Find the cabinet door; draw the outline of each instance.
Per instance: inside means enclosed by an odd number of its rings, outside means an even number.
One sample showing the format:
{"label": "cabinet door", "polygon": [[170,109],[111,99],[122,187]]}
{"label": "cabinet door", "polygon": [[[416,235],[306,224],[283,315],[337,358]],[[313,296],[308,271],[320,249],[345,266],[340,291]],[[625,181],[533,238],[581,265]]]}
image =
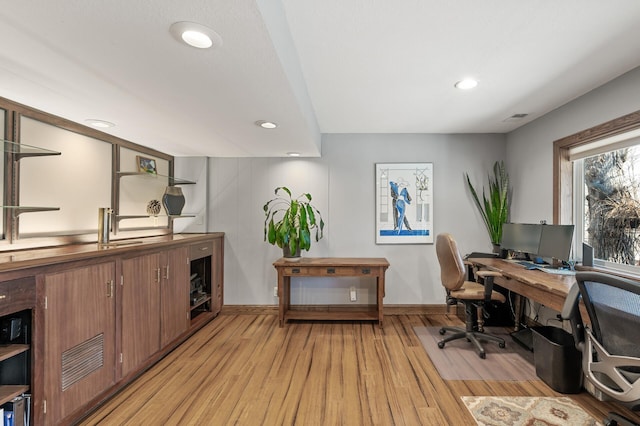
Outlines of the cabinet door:
{"label": "cabinet door", "polygon": [[189,278],[189,269],[188,248],[184,247],[168,251],[163,254],[163,260],[161,268],[162,275],[161,284],[161,346],[165,346],[181,334],[187,330],[190,324],[189,315],[189,293],[190,289]]}
{"label": "cabinet door", "polygon": [[45,420],[47,424],[55,424],[115,383],[115,299],[114,295],[115,263],[109,262],[57,273],[45,275],[45,287],[46,305],[44,313],[45,329],[45,398],[47,410]]}
{"label": "cabinet door", "polygon": [[216,315],[220,313],[223,304],[224,290],[223,278],[224,274],[223,270],[224,262],[224,240],[221,238],[217,238],[213,241],[212,268],[212,280],[211,285],[212,307],[212,312]]}
{"label": "cabinet door", "polygon": [[122,260],[122,377],[133,371],[152,355],[160,349],[160,287],[161,275],[159,254],[153,254]]}

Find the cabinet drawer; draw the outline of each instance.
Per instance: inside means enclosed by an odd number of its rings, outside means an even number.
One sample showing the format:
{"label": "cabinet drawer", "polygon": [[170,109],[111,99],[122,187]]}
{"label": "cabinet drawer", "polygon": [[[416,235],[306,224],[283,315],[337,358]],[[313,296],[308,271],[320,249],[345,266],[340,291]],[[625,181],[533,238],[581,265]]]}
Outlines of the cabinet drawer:
{"label": "cabinet drawer", "polygon": [[203,242],[198,244],[194,244],[190,246],[190,256],[189,256],[191,260],[195,260],[204,257],[213,255],[213,241],[208,242]]}
{"label": "cabinet drawer", "polygon": [[33,277],[29,277],[29,278],[0,282],[0,315],[3,315],[34,307],[36,303],[35,280]]}
{"label": "cabinet drawer", "polygon": [[377,268],[364,267],[354,266],[355,267],[345,266],[334,267],[330,266],[316,267],[305,267],[303,266],[299,267],[293,266],[291,267],[284,267],[283,270],[285,276],[339,276],[373,276],[378,272]]}

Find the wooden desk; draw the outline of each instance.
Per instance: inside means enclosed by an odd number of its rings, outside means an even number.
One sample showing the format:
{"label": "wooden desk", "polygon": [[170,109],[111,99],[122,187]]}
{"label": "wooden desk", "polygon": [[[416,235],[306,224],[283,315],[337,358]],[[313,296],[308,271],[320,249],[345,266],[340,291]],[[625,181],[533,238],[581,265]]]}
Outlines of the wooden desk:
{"label": "wooden desk", "polygon": [[[287,319],[324,320],[377,320],[381,328],[383,323],[383,298],[385,294],[385,272],[389,265],[388,261],[384,258],[304,258],[295,262],[287,261],[282,258],[273,263],[278,275],[279,321],[281,328]],[[335,308],[323,310],[307,309],[293,309],[290,303],[290,285],[291,277],[375,277],[377,300],[375,305],[355,305],[361,310]]]}
{"label": "wooden desk", "polygon": [[519,329],[523,308],[524,297],[539,303],[561,313],[567,293],[575,281],[575,276],[567,275],[555,275],[536,270],[529,270],[514,262],[496,258],[470,258],[466,260],[479,268],[501,272],[502,276],[495,278],[494,282],[516,294],[516,330]]}

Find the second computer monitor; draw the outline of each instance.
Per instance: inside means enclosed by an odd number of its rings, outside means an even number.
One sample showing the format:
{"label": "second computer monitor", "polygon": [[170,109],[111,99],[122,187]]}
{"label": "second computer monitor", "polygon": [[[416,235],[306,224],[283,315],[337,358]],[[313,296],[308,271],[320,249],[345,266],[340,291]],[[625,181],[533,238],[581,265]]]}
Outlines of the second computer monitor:
{"label": "second computer monitor", "polygon": [[541,234],[539,247],[537,252],[538,256],[549,258],[554,258],[563,261],[568,261],[570,257],[571,247],[573,239],[574,225],[543,225]]}

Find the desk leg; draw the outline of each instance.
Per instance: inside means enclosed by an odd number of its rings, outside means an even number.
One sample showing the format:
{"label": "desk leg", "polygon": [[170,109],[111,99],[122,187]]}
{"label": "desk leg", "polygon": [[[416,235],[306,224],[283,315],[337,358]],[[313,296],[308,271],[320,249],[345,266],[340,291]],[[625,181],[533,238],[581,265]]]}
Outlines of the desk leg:
{"label": "desk leg", "polygon": [[514,303],[515,301],[515,324],[514,331],[516,331],[520,330],[521,326],[521,322],[524,311],[524,306],[525,298],[521,295],[516,293]]}
{"label": "desk leg", "polygon": [[379,327],[382,328],[383,326],[383,298],[385,294],[385,284],[384,273],[376,277],[377,287],[377,305],[378,315]]}

